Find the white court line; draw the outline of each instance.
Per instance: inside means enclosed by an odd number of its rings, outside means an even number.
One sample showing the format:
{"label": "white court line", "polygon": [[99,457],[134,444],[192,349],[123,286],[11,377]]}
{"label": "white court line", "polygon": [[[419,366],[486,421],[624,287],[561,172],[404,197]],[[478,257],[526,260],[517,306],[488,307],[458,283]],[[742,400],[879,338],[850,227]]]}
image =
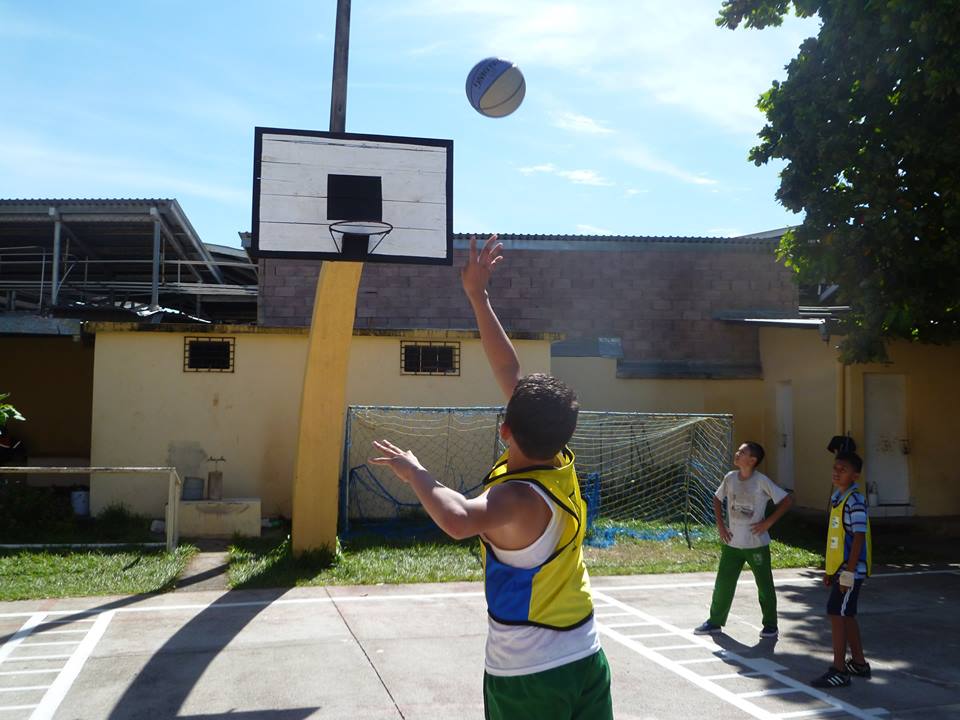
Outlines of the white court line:
{"label": "white court line", "polygon": [[[594,589],[606,593],[624,590],[670,590],[687,588],[712,587],[716,584],[712,581],[683,582],[668,584],[654,584],[610,585],[593,583]],[[869,580],[874,580],[886,578],[926,575],[960,575],[960,571],[952,570],[921,570],[873,574]],[[775,577],[774,581],[777,586],[817,584],[822,583],[822,570],[817,570],[817,575],[813,577],[807,576]],[[738,581],[736,585],[756,585],[751,577]]]}
{"label": "white court line", "polygon": [[7,711],[16,711],[30,709],[38,707],[34,704],[33,704],[31,705],[3,706],[0,706],[0,712]]}
{"label": "white court line", "polygon": [[728,659],[724,655],[707,658],[691,659],[675,661],[674,662],[679,665],[701,664],[706,663],[726,661]]}
{"label": "white court line", "polygon": [[11,636],[9,640],[0,647],[0,663],[3,663],[23,640],[31,634],[32,629],[41,623],[45,617],[45,613],[32,613],[27,621]]}
{"label": "white court line", "polygon": [[629,616],[633,613],[625,612],[616,612],[614,613],[605,613],[601,615],[597,614],[596,617],[605,619],[607,618],[616,617]]}
{"label": "white court line", "polygon": [[29,670],[7,671],[0,671],[0,676],[14,676],[19,675],[42,674],[57,673],[63,668],[50,668],[48,669],[35,669]]}
{"label": "white court line", "polygon": [[72,656],[68,654],[69,655],[49,655],[27,656],[18,656],[14,657],[12,656],[7,659],[8,662],[17,663],[27,661],[68,659]]}
{"label": "white court line", "polygon": [[[629,623],[617,623],[607,624],[607,627],[618,629],[636,627],[642,627],[655,625],[655,623],[647,622],[633,622]],[[598,620],[601,618],[595,618]]]}
{"label": "white court line", "polygon": [[[757,659],[747,658],[724,649],[705,636],[696,636],[675,626],[599,592],[605,601],[617,604],[625,610],[632,609],[640,619],[657,621],[664,629],[673,631],[681,638],[692,640],[696,645],[713,653],[714,657],[701,661],[720,660],[732,661],[750,669],[763,671],[763,675],[783,685],[836,708],[861,720],[875,720],[876,710],[866,711],[798,681],[781,673],[775,668],[780,667],[763,658]],[[685,666],[692,662],[674,661],[658,653],[657,649],[644,646],[614,630],[609,629],[601,623],[597,623],[597,630],[681,676],[691,680],[694,684],[746,711],[755,717],[769,719],[783,715],[776,716],[697,674]]]}
{"label": "white court line", "polygon": [[787,718],[806,717],[820,715],[837,713],[842,711],[842,708],[838,707],[828,707],[826,708],[822,708],[790,712],[779,715],[779,718],[783,719]]}
{"label": "white court line", "polygon": [[75,641],[65,641],[43,642],[38,642],[22,643],[21,647],[55,646],[78,645],[81,641],[77,640]]}
{"label": "white court line", "polygon": [[0,693],[7,692],[17,692],[39,690],[46,690],[49,686],[45,685],[43,686],[32,686],[10,687],[4,687],[0,688]]}
{"label": "white court line", "polygon": [[[217,602],[171,605],[155,605],[118,608],[107,611],[117,613],[135,613],[236,608],[359,602],[426,601],[485,596],[482,591],[390,595],[369,595],[304,598],[286,598],[258,601]],[[609,591],[648,589],[674,589],[686,587],[713,587],[714,581],[702,582],[643,585],[614,585],[594,587],[598,592],[596,598]],[[67,620],[48,620],[44,624],[58,623],[93,622],[100,613],[95,610],[48,610],[46,615],[68,615],[77,614],[86,616]],[[948,570],[925,570],[896,573],[884,573],[875,575],[870,579],[931,574],[945,574],[960,575],[960,571]],[[798,577],[790,578],[775,578],[775,583],[780,585],[797,584],[816,584],[821,582],[820,576],[811,578]],[[28,617],[34,614],[30,612],[0,613],[0,618]],[[605,603],[594,607],[620,607],[612,603]],[[753,584],[752,579],[745,579],[737,584]]]}
{"label": "white court line", "polygon": [[712,681],[727,679],[731,679],[747,677],[751,678],[754,677],[762,677],[764,673],[756,671],[752,671],[750,672],[730,673],[720,674],[709,676],[704,676],[704,679]]}
{"label": "white court line", "polygon": [[51,720],[78,675],[84,664],[105,632],[108,625],[114,617],[115,611],[111,610],[100,615],[87,635],[65,665],[62,671],[56,678],[50,688],[45,694],[30,717],[30,720]]}
{"label": "white court line", "polygon": [[755,697],[763,697],[775,695],[792,694],[802,692],[800,689],[794,688],[772,688],[774,689],[769,689],[739,693],[740,697],[748,698]]}
{"label": "white court line", "polygon": [[669,650],[685,649],[694,648],[699,648],[703,646],[696,644],[681,644],[679,645],[657,646],[651,646],[649,649],[656,651]]}
{"label": "white court line", "polygon": [[31,635],[36,636],[55,635],[66,634],[85,634],[89,632],[89,628],[85,629],[71,630],[48,630],[38,626]]}
{"label": "white court line", "polygon": [[[659,632],[657,633],[651,633],[631,635],[629,637],[632,639],[654,638],[659,637],[672,637],[676,634],[672,632]],[[606,625],[606,627],[618,629],[618,626],[612,625]]]}

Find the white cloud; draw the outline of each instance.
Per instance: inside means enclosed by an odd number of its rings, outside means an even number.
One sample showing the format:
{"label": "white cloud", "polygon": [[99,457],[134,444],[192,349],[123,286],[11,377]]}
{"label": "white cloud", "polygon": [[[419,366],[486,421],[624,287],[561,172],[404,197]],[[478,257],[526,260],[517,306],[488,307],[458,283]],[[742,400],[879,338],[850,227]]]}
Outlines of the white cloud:
{"label": "white cloud", "polygon": [[669,3],[658,0],[606,0],[602,2],[531,0],[487,0],[481,4],[472,0],[409,0],[400,14],[456,23],[461,47],[476,47],[478,52],[511,58],[522,67],[557,69],[619,98],[627,94],[689,112],[736,134],[755,134],[763,124],[763,116],[755,107],[758,96],[769,87],[772,79],[783,76],[782,68],[795,54],[802,39],[816,34],[818,20],[786,18],[782,27],[758,32],[720,28],[714,24],[721,4],[716,0],[685,0],[681,3]]}
{"label": "white cloud", "polygon": [[604,178],[593,170],[580,169],[578,170],[562,170],[557,172],[558,175],[576,184],[596,186],[611,186],[615,183]]}
{"label": "white cloud", "polygon": [[645,194],[651,192],[646,189],[632,188],[628,188],[625,192],[625,197],[634,197],[641,194]]}
{"label": "white cloud", "polygon": [[589,117],[571,112],[558,112],[553,114],[553,125],[561,129],[573,132],[594,135],[605,134],[612,134],[614,131],[608,128]]}
{"label": "white cloud", "polygon": [[133,195],[145,195],[151,197],[194,196],[232,205],[242,205],[249,202],[249,191],[199,179],[188,169],[179,175],[145,163],[139,165],[135,159],[121,159],[109,156],[63,150],[25,137],[8,136],[0,144],[0,177],[5,178],[0,185],[0,195],[15,196],[34,195],[38,196],[87,197],[100,195],[106,197],[129,197]]}
{"label": "white cloud", "polygon": [[543,173],[553,173],[557,172],[557,168],[551,163],[545,163],[532,166],[522,167],[518,171],[524,174]]}
{"label": "white cloud", "polygon": [[551,163],[545,163],[532,166],[520,167],[518,171],[526,175],[530,175],[536,173],[540,173],[554,175],[565,179],[575,184],[594,186],[614,186],[613,182],[605,178],[594,170],[584,169],[565,170],[557,167]]}
{"label": "white cloud", "polygon": [[648,171],[669,176],[689,184],[709,186],[717,184],[715,180],[689,172],[667,161],[658,158],[641,146],[627,146],[615,150],[615,155],[625,162],[638,168]]}
{"label": "white cloud", "polygon": [[587,224],[577,224],[576,227],[577,232],[581,234],[600,235],[613,235],[614,233],[608,229],[602,228]]}

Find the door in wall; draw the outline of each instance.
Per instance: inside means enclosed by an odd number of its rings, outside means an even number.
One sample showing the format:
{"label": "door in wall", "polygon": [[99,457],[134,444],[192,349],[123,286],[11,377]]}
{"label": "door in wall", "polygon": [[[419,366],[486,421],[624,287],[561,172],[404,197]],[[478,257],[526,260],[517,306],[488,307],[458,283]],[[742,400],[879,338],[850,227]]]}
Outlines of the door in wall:
{"label": "door in wall", "polygon": [[867,483],[875,485],[879,507],[889,507],[889,514],[899,514],[895,509],[900,507],[905,515],[911,505],[908,455],[910,450],[906,418],[906,380],[904,374],[866,373],[864,377],[864,403],[866,444],[864,473]]}
{"label": "door in wall", "polygon": [[789,380],[777,383],[776,392],[777,434],[777,445],[776,452],[777,464],[775,482],[784,489],[790,490],[794,488],[794,438],[793,415],[793,399],[792,384]]}

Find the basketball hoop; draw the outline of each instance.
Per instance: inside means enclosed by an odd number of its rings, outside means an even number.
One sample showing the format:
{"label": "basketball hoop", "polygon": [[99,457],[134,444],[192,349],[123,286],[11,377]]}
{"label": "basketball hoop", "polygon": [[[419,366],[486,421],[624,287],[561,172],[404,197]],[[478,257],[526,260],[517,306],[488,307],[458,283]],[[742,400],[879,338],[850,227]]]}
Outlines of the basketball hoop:
{"label": "basketball hoop", "polygon": [[333,222],[329,227],[329,231],[338,252],[346,259],[362,259],[373,253],[381,243],[384,238],[395,228],[390,223],[379,221],[345,221]]}

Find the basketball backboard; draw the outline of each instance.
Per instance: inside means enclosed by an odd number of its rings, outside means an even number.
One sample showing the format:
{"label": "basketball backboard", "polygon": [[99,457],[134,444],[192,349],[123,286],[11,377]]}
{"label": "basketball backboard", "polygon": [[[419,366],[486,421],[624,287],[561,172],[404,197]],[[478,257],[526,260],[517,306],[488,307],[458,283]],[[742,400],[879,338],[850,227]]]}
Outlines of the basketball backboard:
{"label": "basketball backboard", "polygon": [[251,251],[255,256],[452,265],[452,140],[446,140],[283,129],[257,127],[255,133],[254,183]]}

